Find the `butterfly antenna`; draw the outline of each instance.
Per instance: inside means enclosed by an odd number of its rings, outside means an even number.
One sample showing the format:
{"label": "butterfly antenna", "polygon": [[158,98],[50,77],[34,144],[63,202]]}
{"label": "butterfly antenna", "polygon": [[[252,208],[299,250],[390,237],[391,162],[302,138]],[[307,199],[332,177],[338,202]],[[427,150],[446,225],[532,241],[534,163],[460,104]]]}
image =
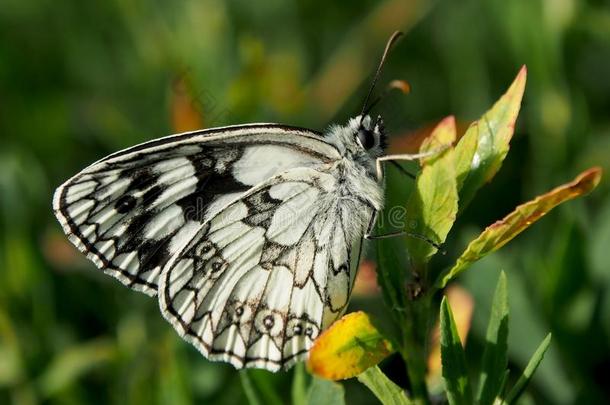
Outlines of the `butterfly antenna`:
{"label": "butterfly antenna", "polygon": [[388,54],[390,50],[393,45],[403,33],[399,31],[395,31],[392,35],[387,41],[385,49],[378,66],[369,90],[364,102],[362,110],[361,115],[360,125],[362,125],[362,121],[366,113],[369,111],[370,107],[374,106],[376,102],[369,107],[368,104],[373,91],[375,87]]}

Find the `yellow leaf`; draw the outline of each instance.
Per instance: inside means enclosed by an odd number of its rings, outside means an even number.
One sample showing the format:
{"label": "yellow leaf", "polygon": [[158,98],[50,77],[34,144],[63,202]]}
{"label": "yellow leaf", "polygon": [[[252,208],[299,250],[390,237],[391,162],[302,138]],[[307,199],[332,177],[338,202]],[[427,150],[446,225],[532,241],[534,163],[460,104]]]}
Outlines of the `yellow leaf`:
{"label": "yellow leaf", "polygon": [[334,380],[346,379],[356,376],[370,367],[376,365],[393,351],[391,345],[372,324],[367,314],[361,311],[346,314],[317,338],[309,354],[308,367],[311,372],[323,378]]}

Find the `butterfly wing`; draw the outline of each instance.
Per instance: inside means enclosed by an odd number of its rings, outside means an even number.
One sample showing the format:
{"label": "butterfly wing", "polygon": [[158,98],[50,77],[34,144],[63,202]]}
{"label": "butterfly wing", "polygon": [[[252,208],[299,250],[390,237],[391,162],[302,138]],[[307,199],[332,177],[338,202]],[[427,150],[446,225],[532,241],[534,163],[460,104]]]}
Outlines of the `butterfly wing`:
{"label": "butterfly wing", "polygon": [[72,243],[100,268],[131,288],[154,296],[157,292],[158,277],[166,262],[199,231],[201,224],[253,187],[280,172],[295,167],[317,166],[339,158],[336,149],[324,142],[317,133],[303,129],[271,124],[254,124],[180,134],[145,143],[114,154],[91,165],[70,179],[56,190],[53,202],[54,212]]}
{"label": "butterfly wing", "polygon": [[194,237],[168,263],[160,276],[159,296],[161,311],[183,338],[194,345],[209,359],[229,362],[236,367],[257,367],[272,370],[290,366],[305,355],[320,332],[336,319],[346,309],[359,254],[359,245],[354,247],[353,241],[359,241],[364,231],[364,221],[347,220],[355,211],[364,217],[371,217],[374,209],[364,204],[338,198],[337,188],[338,178],[318,168],[296,168],[280,174],[252,189],[201,225]]}

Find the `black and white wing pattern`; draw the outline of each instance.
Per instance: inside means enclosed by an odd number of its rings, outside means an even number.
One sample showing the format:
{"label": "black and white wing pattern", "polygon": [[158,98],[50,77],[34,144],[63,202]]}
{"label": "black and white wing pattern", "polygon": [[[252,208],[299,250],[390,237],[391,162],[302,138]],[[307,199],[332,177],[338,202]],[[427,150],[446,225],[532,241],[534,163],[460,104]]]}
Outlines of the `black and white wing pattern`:
{"label": "black and white wing pattern", "polygon": [[304,357],[318,334],[341,315],[346,308],[354,278],[360,247],[359,243],[374,210],[371,206],[349,196],[341,197],[339,179],[324,167],[310,168],[301,167],[286,171],[253,188],[200,225],[189,241],[166,265],[159,279],[159,299],[161,311],[183,338],[193,344],[209,359],[229,362],[236,367],[259,367],[274,371],[289,366]]}
{"label": "black and white wing pattern", "polygon": [[313,167],[339,158],[336,149],[320,139],[319,134],[303,129],[271,124],[254,124],[180,134],[145,143],[114,154],[93,164],[70,179],[56,190],[53,201],[55,214],[72,243],[99,267],[131,288],[154,296],[157,292],[158,278],[165,264],[187,243],[202,232],[202,224],[225,209],[228,204],[241,197],[254,186],[281,172],[296,167]]}

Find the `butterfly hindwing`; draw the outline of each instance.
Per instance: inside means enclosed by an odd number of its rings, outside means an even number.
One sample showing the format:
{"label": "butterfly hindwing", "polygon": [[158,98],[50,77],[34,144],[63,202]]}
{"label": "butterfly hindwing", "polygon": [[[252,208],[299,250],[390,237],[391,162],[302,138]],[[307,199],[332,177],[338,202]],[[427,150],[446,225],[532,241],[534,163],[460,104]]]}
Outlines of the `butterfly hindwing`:
{"label": "butterfly hindwing", "polygon": [[316,166],[337,158],[336,150],[318,138],[318,134],[302,129],[269,124],[254,124],[177,135],[149,142],[112,155],[91,165],[58,188],[54,197],[54,211],[69,239],[99,267],[131,288],[153,295],[157,294],[158,275],[169,259],[200,231],[201,225],[254,186],[282,171],[295,167]]}
{"label": "butterfly hindwing", "polygon": [[344,202],[338,195],[338,179],[321,168],[296,168],[282,173],[251,189],[239,199],[225,207],[201,226],[190,242],[168,262],[160,278],[159,295],[161,310],[181,335],[210,359],[227,361],[238,367],[261,367],[273,370],[289,366],[305,355],[316,337],[345,310],[353,281],[355,264],[352,243],[363,235],[364,229],[345,229],[361,221],[346,222],[347,209],[359,208],[358,215],[371,216],[373,211],[366,205],[353,205],[354,201]]}

